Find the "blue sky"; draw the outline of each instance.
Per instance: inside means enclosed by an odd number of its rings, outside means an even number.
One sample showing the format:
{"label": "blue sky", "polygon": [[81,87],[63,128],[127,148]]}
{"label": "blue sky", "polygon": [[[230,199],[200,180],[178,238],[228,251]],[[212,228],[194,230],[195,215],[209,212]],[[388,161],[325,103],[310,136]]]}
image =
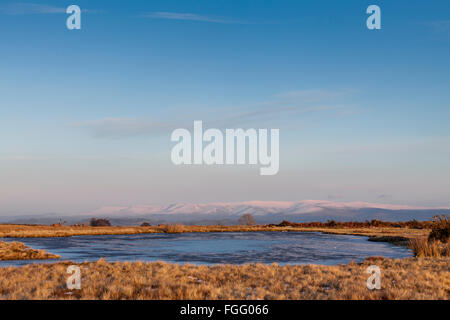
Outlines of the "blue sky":
{"label": "blue sky", "polygon": [[[47,212],[76,213],[107,205],[160,204],[182,201],[188,202],[325,199],[340,201],[364,201],[431,206],[450,206],[450,3],[446,1],[187,1],[47,1],[17,2],[5,0],[0,3],[0,214],[40,213]],[[175,167],[170,160],[170,132],[177,127],[191,128],[194,120],[203,120],[206,126],[225,128],[280,128],[280,173],[271,177],[260,177],[258,166],[212,167]],[[73,3],[83,9],[81,30],[67,30],[65,9]],[[382,14],[382,30],[366,29],[366,8],[371,4],[380,5]]]}

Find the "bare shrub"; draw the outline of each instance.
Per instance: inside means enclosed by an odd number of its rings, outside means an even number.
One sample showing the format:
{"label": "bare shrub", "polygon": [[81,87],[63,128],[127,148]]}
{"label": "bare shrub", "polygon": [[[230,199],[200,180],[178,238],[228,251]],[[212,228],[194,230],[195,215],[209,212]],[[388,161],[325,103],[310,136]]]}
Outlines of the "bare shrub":
{"label": "bare shrub", "polygon": [[328,220],[326,224],[328,227],[338,227],[338,225],[336,221],[334,220]]}
{"label": "bare shrub", "polygon": [[254,219],[253,215],[246,213],[248,214],[243,214],[238,220],[239,223],[243,225],[247,225],[249,226],[254,225],[256,224],[255,217]]}

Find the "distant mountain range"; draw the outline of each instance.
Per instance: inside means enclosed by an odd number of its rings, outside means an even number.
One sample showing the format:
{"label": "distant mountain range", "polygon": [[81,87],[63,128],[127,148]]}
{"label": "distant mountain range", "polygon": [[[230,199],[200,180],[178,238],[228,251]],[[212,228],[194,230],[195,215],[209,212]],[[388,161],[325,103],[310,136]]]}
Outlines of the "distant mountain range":
{"label": "distant mountain range", "polygon": [[164,206],[152,205],[120,206],[106,206],[92,212],[82,213],[78,215],[64,216],[56,214],[33,216],[0,217],[0,222],[19,223],[57,223],[60,218],[70,223],[86,222],[93,217],[108,218],[113,224],[124,225],[134,225],[146,221],[152,224],[176,222],[191,224],[235,224],[240,216],[246,213],[252,214],[258,223],[277,223],[283,220],[295,222],[324,221],[331,219],[338,221],[362,221],[375,219],[388,221],[429,220],[436,214],[450,214],[450,207],[437,208],[358,202],[339,202],[316,200],[304,200],[302,201],[255,201],[199,204],[179,203]]}

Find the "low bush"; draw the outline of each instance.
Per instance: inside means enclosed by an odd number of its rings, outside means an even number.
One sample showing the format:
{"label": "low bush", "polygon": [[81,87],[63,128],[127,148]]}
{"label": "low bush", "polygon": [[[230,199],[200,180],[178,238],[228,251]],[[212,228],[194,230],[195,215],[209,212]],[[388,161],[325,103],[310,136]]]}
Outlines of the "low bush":
{"label": "low bush", "polygon": [[105,219],[100,219],[92,218],[90,221],[90,226],[94,227],[105,226],[111,226],[111,224],[109,220]]}
{"label": "low bush", "polygon": [[447,216],[443,215],[441,216],[435,216],[434,219],[428,239],[430,241],[439,241],[445,243],[449,242],[450,234],[450,216]]}

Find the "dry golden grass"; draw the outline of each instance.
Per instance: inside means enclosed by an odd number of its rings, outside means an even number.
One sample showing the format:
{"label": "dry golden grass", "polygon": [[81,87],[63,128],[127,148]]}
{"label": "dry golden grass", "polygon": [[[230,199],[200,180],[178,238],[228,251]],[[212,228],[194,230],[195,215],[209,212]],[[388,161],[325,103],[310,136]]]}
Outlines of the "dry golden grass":
{"label": "dry golden grass", "polygon": [[[380,258],[368,260],[362,264],[351,263],[347,265],[331,266],[310,265],[304,266],[286,266],[254,264],[240,266],[232,265],[201,266],[172,264],[160,262],[154,263],[132,262],[108,263],[103,260],[97,262],[81,264],[82,272],[82,290],[67,291],[65,283],[67,278],[66,269],[71,263],[67,262],[48,265],[29,265],[22,267],[12,267],[0,268],[0,298],[5,299],[448,299],[450,292],[450,277],[448,251],[444,254],[428,243],[421,242],[431,231],[424,229],[394,228],[328,228],[260,226],[185,226],[177,224],[154,227],[112,227],[0,225],[0,237],[46,237],[82,235],[152,233],[211,232],[290,231],[309,231],[370,236],[374,241],[388,241],[396,243],[411,238],[411,246],[418,256],[448,256],[439,258],[413,258],[398,260]],[[35,259],[56,257],[39,250],[34,250],[20,243],[0,244],[1,258],[9,257],[13,259]],[[366,281],[368,276],[365,272],[367,265],[377,264],[382,269],[382,289],[373,291],[367,290]]]}
{"label": "dry golden grass", "polygon": [[450,256],[450,243],[447,242],[445,243],[438,241],[431,241],[426,238],[416,238],[410,240],[410,247],[416,257],[446,257]]}
{"label": "dry golden grass", "polygon": [[[63,237],[79,235],[101,235],[124,234],[157,233],[167,233],[174,232],[178,233],[189,232],[245,232],[268,231],[291,231],[320,232],[336,234],[359,235],[373,237],[397,237],[408,239],[427,236],[431,230],[427,229],[397,228],[389,227],[347,228],[306,227],[294,227],[264,226],[260,225],[254,226],[244,226],[240,225],[232,226],[221,226],[217,225],[209,226],[187,226],[178,224],[174,225],[165,225],[145,227],[123,227],[117,226],[101,227],[79,226],[68,226],[58,225],[54,226],[42,225],[18,225],[0,224],[0,237]],[[382,241],[390,240],[387,238]]]}
{"label": "dry golden grass", "polygon": [[23,225],[1,224],[0,227],[0,237],[25,237],[23,238],[32,237],[65,237],[79,235],[100,235],[123,234],[152,233],[157,232],[154,227],[101,227],[79,226],[71,226],[57,225],[53,226],[47,225]]}
{"label": "dry golden grass", "polygon": [[49,259],[60,258],[60,256],[51,254],[43,250],[38,250],[28,247],[24,244],[19,242],[0,242],[0,260],[22,260],[45,259]]}
{"label": "dry golden grass", "polygon": [[[0,268],[0,298],[5,299],[189,299],[445,299],[449,300],[450,290],[450,281],[449,258],[411,258],[398,260],[378,258],[368,260],[361,264],[351,263],[347,265],[330,266],[310,265],[291,265],[285,266],[256,264],[242,265],[222,265],[208,266],[182,265],[159,262],[154,263],[134,262],[108,263],[103,260],[96,262],[80,264],[81,270],[81,290],[70,291],[66,287],[67,274],[66,269],[70,262],[59,263],[50,265],[29,265],[22,267],[12,267]],[[367,266],[377,264],[381,270],[381,290],[368,290],[365,284],[369,275],[365,273]]]}
{"label": "dry golden grass", "polygon": [[450,256],[450,216],[440,215],[442,216],[435,216],[432,223],[431,227],[431,231],[427,237],[419,237],[410,239],[410,247],[416,257],[446,257]]}
{"label": "dry golden grass", "polygon": [[162,225],[161,230],[166,233],[181,233],[185,232],[185,226],[184,226],[180,224],[170,224],[172,225],[163,226]]}

